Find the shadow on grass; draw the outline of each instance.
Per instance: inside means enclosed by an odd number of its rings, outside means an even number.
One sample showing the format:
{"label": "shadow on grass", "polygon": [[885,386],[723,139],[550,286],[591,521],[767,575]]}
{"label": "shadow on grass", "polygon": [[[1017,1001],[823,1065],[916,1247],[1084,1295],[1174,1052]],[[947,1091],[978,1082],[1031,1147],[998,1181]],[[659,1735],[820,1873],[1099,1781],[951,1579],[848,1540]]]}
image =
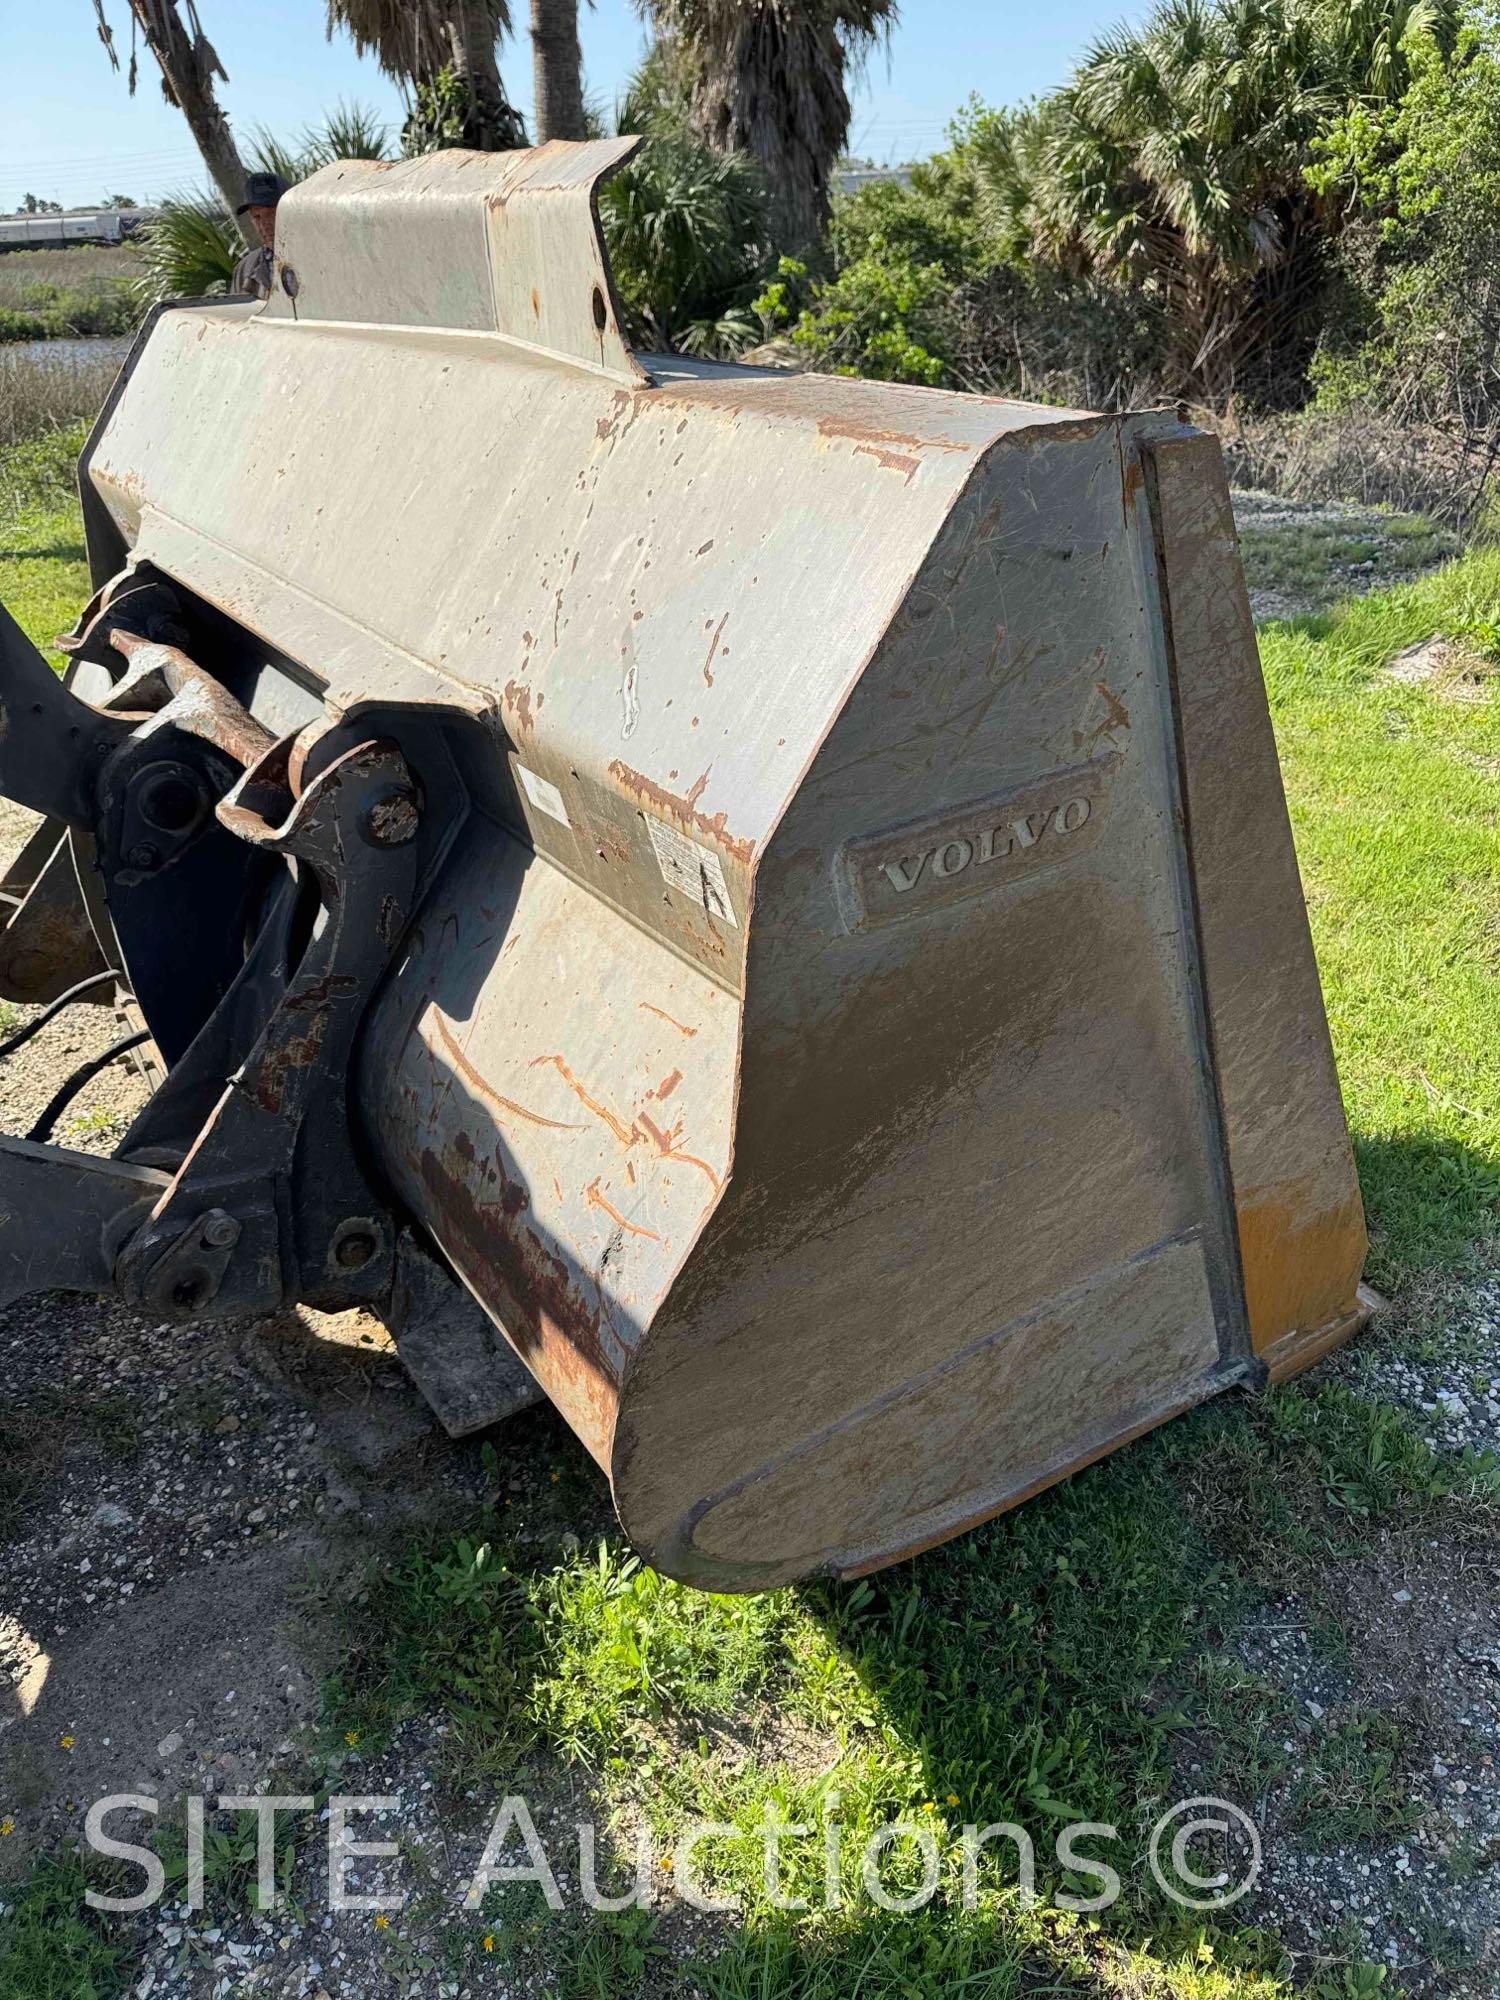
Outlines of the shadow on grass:
{"label": "shadow on grass", "polygon": [[[1353,1145],[1371,1244],[1368,1274],[1371,1283],[1390,1296],[1421,1276],[1474,1274],[1490,1259],[1500,1221],[1500,1157],[1441,1134],[1377,1138],[1355,1131]],[[1497,1047],[1500,1051],[1500,1024],[1497,1020]]]}
{"label": "shadow on grass", "polygon": [[85,562],[87,555],[86,546],[79,540],[58,540],[49,544],[30,547],[11,548],[7,547],[0,548],[0,559],[16,561],[41,560],[55,560],[71,562]]}
{"label": "shadow on grass", "polygon": [[[507,1792],[540,1751],[597,1769],[633,1770],[644,1803],[671,1824],[726,1816],[747,1827],[772,1797],[796,1820],[816,1815],[818,1778],[786,1762],[767,1704],[786,1717],[809,1713],[840,1746],[832,1783],[845,1791],[846,1880],[869,1829],[912,1816],[931,1827],[952,1866],[936,1899],[907,1917],[855,1896],[835,1915],[783,1916],[749,1899],[743,1921],[691,1936],[687,1985],[722,2000],[759,1995],[1120,1992],[1101,1955],[1137,1949],[1192,1959],[1202,1924],[1155,1891],[1144,1834],[1168,1803],[1212,1786],[1178,1778],[1175,1748],[1189,1729],[1221,1730],[1196,1665],[1234,1623],[1246,1590],[1193,1515],[1172,1472],[1231,1419],[1207,1411],[947,1546],[856,1584],[820,1583],[764,1600],[710,1599],[640,1571],[614,1537],[590,1550],[607,1498],[591,1466],[556,1463],[565,1444],[554,1423],[534,1412],[530,1441],[508,1434],[496,1453],[495,1478],[517,1503],[362,1577],[350,1647],[328,1689],[328,1730],[375,1738],[434,1702],[446,1706],[456,1774]],[[1115,1825],[1120,1836],[1085,1848],[1124,1877],[1124,1895],[1098,1935],[1059,1929],[995,1893],[1015,1884],[1014,1858],[1002,1841],[975,1911],[963,1910],[952,1873],[963,1827],[1003,1821],[1023,1826],[1034,1840],[1039,1895],[1098,1895],[1101,1881],[1057,1852],[1056,1835],[1071,1820]],[[641,1946],[588,1914],[549,1926],[543,1948],[559,1993],[657,1990],[587,1982],[614,1952]],[[1261,1971],[1279,1957],[1275,1943],[1230,1925],[1213,1935],[1219,1964]],[[1253,1689],[1240,1691],[1237,1727],[1252,1733],[1270,1724],[1266,1701]],[[742,1754],[722,1765],[708,1750],[738,1732],[716,1726],[733,1704]],[[747,1665],[740,1685],[704,1694],[737,1656]],[[561,1534],[578,1533],[584,1549],[559,1561]],[[820,1683],[817,1657],[834,1660]]]}
{"label": "shadow on grass", "polygon": [[704,1950],[702,1928],[686,1953],[677,1921],[638,1908],[617,1914],[546,1910],[539,1898],[510,1892],[496,1899],[492,1936],[496,1958],[546,1963],[548,1990],[564,2000],[594,1996],[654,2000],[654,1996],[696,1996],[698,2000],[940,2000],[940,1996],[980,1996],[980,2000],[1032,2000],[1041,1995],[1092,2000],[1138,1990],[1106,1975],[1097,1939],[1022,1942],[1008,1913],[982,1909],[962,1914],[936,1905],[908,1913],[870,1909],[812,1937],[793,1915],[759,1920],[723,1939],[718,1950]]}
{"label": "shadow on grass", "polygon": [[[1200,1794],[1231,1800],[1257,1820],[1267,1840],[1296,1837],[1317,1802],[1325,1747],[1301,1739],[1293,1693],[1247,1663],[1238,1641],[1250,1616],[1282,1592],[1309,1594],[1309,1643],[1318,1645],[1317,1578],[1361,1549],[1373,1523],[1412,1523],[1483,1482],[1493,1505],[1494,1473],[1455,1465],[1423,1444],[1398,1411],[1371,1403],[1336,1378],[1222,1399],[1171,1423],[994,1522],[869,1579],[809,1584],[773,1600],[707,1599],[639,1570],[609,1523],[603,1481],[547,1413],[535,1412],[492,1445],[496,1490],[516,1500],[364,1581],[353,1645],[330,1689],[329,1728],[379,1729],[425,1706],[448,1704],[460,1767],[492,1784],[538,1755],[623,1773],[670,1825],[695,1815],[751,1823],[766,1799],[808,1818],[824,1781],[844,1791],[846,1828],[923,1814],[951,1856],[965,1824],[1015,1823],[1032,1837],[1040,1897],[1097,1894],[1098,1878],[1071,1867],[1055,1838],[1068,1821],[1115,1826],[1117,1838],[1082,1850],[1119,1871],[1123,1893],[1090,1938],[1006,1902],[1015,1859],[1003,1842],[977,1912],[963,1911],[949,1879],[929,1908],[906,1918],[855,1902],[830,1920],[749,1908],[743,1920],[691,1939],[689,1984],[719,2000],[773,1994],[1122,1993],[1128,1954],[1190,1967],[1206,1935],[1219,1968],[1253,1982],[1283,1962],[1254,1898],[1207,1920],[1168,1901],[1149,1870],[1149,1831],[1171,1805]],[[557,1925],[545,1948],[560,1954],[559,1992],[637,1990],[587,1984],[600,1954],[649,1948],[589,1916]],[[1483,1200],[1486,1177],[1443,1144],[1384,1147],[1380,1159],[1393,1188],[1462,1171]],[[798,1717],[823,1737],[835,1762],[803,1770],[781,1731]],[[1358,1765],[1348,1785],[1363,1798],[1378,1788],[1375,1756],[1339,1737],[1325,1752]],[[749,1664],[738,1684],[703,1690],[737,1653]],[[1196,1866],[1209,1873],[1231,1857],[1194,1847]],[[1468,1252],[1463,1228],[1429,1239]],[[740,1747],[727,1766],[715,1754],[731,1737]]]}

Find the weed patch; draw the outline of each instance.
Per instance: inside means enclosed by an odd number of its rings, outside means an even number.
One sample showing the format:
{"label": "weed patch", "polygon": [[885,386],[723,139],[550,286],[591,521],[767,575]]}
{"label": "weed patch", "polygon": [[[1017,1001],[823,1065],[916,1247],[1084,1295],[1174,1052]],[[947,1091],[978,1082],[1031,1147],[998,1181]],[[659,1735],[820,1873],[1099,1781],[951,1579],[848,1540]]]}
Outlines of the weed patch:
{"label": "weed patch", "polygon": [[0,1993],[21,2000],[115,2000],[131,1984],[130,1954],[124,1942],[106,1929],[106,1920],[90,1912],[83,1898],[88,1881],[81,1859],[72,1854],[40,1862],[28,1880],[15,1888],[0,1888]]}
{"label": "weed patch", "polygon": [[[50,646],[53,637],[72,625],[89,594],[89,580],[77,503],[74,468],[86,434],[84,422],[73,421],[0,451],[0,601],[58,668],[65,657]],[[0,349],[0,405],[5,401],[4,354]]]}

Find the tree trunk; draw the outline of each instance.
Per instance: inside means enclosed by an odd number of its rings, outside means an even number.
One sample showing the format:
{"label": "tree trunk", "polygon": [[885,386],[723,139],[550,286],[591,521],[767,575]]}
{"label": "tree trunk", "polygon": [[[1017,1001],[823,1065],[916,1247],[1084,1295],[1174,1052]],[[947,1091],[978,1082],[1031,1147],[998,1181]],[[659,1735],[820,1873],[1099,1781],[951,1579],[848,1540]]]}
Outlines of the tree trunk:
{"label": "tree trunk", "polygon": [[577,0],[529,0],[533,59],[536,134],[539,144],[550,139],[582,140],[588,137],[582,88],[581,53],[577,29]]}
{"label": "tree trunk", "polygon": [[772,6],[755,4],[739,8],[732,38],[695,80],[692,102],[693,125],[704,142],[719,153],[747,152],[760,166],[770,195],[769,218],[772,241],[782,253],[815,258],[830,215],[829,177],[831,167],[847,136],[850,108],[843,80],[843,52],[836,36],[825,24],[793,17]]}
{"label": "tree trunk", "polygon": [[453,70],[465,94],[469,108],[465,120],[464,143],[480,151],[502,151],[526,146],[525,124],[519,112],[508,102],[499,72],[493,16],[485,0],[453,0],[446,22]]}
{"label": "tree trunk", "polygon": [[225,75],[211,46],[201,35],[195,40],[179,17],[177,0],[130,0],[145,41],[161,67],[166,96],[182,110],[210,175],[232,216],[244,198],[245,172],[225,114],[216,99],[212,78]]}

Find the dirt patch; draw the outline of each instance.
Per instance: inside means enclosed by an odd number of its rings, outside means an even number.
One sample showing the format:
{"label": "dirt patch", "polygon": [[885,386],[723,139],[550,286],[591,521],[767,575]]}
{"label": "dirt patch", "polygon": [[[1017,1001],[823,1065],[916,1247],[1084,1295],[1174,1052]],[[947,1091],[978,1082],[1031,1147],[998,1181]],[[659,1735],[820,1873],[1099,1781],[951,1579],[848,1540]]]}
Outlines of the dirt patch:
{"label": "dirt patch", "polygon": [[[382,1524],[450,1508],[476,1491],[477,1450],[452,1446],[404,1373],[385,1328],[364,1314],[287,1313],[267,1321],[184,1326],[154,1323],[114,1303],[61,1293],[24,1298],[0,1316],[0,1809],[14,1831],[0,1846],[0,1874],[14,1876],[77,1827],[83,1804],[110,1791],[231,1790],[285,1755],[311,1710],[316,1639],[301,1625],[296,1588],[311,1566],[346,1564]],[[119,1031],[113,1008],[94,1004],[68,1009],[0,1067],[0,1123],[23,1131],[69,1071],[106,1047]],[[71,1105],[55,1136],[74,1149],[110,1152],[147,1093],[142,1072],[121,1060],[100,1075]],[[25,836],[32,817],[10,807],[0,817],[0,847],[9,854]],[[36,1010],[6,1009],[10,1026]]]}
{"label": "dirt patch", "polygon": [[20,1302],[0,1322],[0,1363],[7,1439],[20,1441],[0,1559],[0,1793],[24,1840],[5,1843],[0,1862],[12,1867],[76,1826],[70,1802],[124,1789],[168,1793],[188,1778],[264,1774],[309,1714],[308,1632],[299,1630],[294,1587],[310,1565],[346,1563],[373,1529],[471,1496],[475,1464],[439,1433],[380,1330],[358,1316],[288,1315],[267,1325],[163,1326],[94,1300],[47,1294]]}
{"label": "dirt patch", "polygon": [[1436,636],[1399,652],[1383,670],[1390,679],[1407,684],[1425,686],[1441,698],[1461,702],[1483,702],[1499,670],[1495,663],[1459,641]]}
{"label": "dirt patch", "polygon": [[[1363,1961],[1387,1968],[1392,1989],[1431,2000],[1492,2000],[1500,1972],[1500,1526],[1491,1508],[1453,1501],[1432,1509],[1421,1527],[1371,1528],[1358,1555],[1324,1563],[1298,1592],[1267,1602],[1233,1640],[1233,1659],[1269,1691],[1295,1775],[1252,1803],[1265,1835],[1265,1870],[1242,1915],[1278,1931],[1307,1973]],[[1317,1372],[1401,1413],[1431,1449],[1454,1457],[1495,1451],[1500,1431],[1500,1280],[1490,1276],[1417,1299]]]}

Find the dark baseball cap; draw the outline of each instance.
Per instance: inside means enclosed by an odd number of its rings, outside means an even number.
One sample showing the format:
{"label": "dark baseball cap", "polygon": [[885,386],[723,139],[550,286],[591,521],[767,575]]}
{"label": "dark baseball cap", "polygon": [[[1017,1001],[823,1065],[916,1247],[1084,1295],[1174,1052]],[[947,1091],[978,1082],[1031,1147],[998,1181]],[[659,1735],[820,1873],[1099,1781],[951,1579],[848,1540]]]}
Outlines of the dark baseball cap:
{"label": "dark baseball cap", "polygon": [[289,191],[289,184],[274,172],[253,172],[246,177],[245,188],[245,199],[236,210],[236,215],[242,215],[252,207],[274,207],[282,196]]}

